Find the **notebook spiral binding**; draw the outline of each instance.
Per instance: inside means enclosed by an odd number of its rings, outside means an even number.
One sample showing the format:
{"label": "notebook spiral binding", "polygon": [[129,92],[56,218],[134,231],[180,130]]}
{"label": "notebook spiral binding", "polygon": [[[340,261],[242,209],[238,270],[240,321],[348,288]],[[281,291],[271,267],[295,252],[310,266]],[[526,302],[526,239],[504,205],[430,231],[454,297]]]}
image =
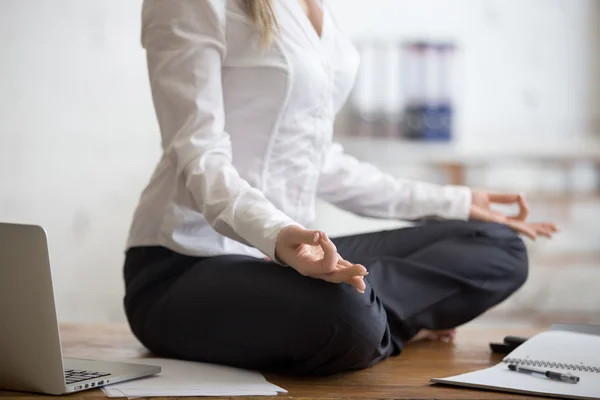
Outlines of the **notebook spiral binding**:
{"label": "notebook spiral binding", "polygon": [[595,366],[579,364],[569,364],[539,360],[522,359],[514,358],[506,358],[503,363],[509,364],[524,365],[534,367],[554,368],[559,369],[575,371],[580,371],[589,372],[600,373],[600,366]]}

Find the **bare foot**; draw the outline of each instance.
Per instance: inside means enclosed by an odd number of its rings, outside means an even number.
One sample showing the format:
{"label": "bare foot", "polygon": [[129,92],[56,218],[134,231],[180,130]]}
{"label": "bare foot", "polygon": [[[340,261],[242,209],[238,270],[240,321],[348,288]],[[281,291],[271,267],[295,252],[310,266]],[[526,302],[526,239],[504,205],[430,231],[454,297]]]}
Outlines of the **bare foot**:
{"label": "bare foot", "polygon": [[412,343],[425,340],[451,342],[453,341],[456,335],[456,329],[439,330],[435,330],[421,329],[414,337],[407,341],[407,343]]}

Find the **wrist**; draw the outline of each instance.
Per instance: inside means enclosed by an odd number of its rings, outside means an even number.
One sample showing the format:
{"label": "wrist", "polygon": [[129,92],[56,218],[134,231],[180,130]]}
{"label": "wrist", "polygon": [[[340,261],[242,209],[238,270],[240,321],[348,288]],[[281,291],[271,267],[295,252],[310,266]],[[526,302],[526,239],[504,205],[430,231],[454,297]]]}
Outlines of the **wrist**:
{"label": "wrist", "polygon": [[296,223],[291,223],[284,226],[278,230],[275,241],[273,253],[273,260],[277,263],[283,266],[289,266],[289,263],[283,259],[281,255],[286,242],[285,238],[291,234],[295,230],[303,230],[303,227]]}
{"label": "wrist", "polygon": [[451,203],[451,207],[448,213],[447,217],[451,219],[465,220],[469,220],[471,216],[473,203],[473,198],[474,194],[473,190],[468,187],[464,186],[449,186],[452,190]]}

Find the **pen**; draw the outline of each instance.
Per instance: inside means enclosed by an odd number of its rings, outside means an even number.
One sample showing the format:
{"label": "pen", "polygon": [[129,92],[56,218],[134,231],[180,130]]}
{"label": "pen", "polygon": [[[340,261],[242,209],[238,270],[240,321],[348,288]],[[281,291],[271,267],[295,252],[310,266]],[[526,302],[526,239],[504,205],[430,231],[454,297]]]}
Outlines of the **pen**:
{"label": "pen", "polygon": [[580,378],[569,373],[565,374],[560,372],[549,371],[540,370],[521,366],[513,364],[511,364],[507,367],[512,371],[531,374],[534,375],[540,375],[544,377],[548,378],[552,380],[565,382],[574,384],[579,382]]}

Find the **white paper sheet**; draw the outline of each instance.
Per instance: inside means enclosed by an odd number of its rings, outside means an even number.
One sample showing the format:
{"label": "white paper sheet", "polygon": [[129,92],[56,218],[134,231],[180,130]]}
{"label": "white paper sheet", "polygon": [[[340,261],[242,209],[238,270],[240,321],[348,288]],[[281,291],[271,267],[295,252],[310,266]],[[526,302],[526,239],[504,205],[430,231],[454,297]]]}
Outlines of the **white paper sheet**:
{"label": "white paper sheet", "polygon": [[286,393],[286,390],[270,383],[258,372],[217,365],[165,359],[150,359],[122,360],[126,362],[161,366],[162,370],[159,374],[151,377],[109,385],[102,389],[108,397],[178,397],[201,396],[275,396],[280,392]]}

